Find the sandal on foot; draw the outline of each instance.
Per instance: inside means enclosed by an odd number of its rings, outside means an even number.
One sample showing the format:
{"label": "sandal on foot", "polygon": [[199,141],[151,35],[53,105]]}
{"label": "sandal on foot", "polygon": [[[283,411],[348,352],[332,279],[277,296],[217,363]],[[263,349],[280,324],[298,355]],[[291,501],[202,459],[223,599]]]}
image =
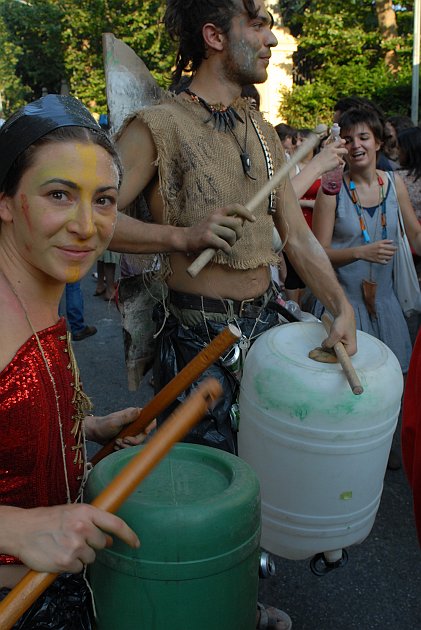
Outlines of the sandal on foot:
{"label": "sandal on foot", "polygon": [[281,610],[273,607],[266,607],[258,602],[257,606],[259,617],[256,626],[256,630],[265,630],[269,629],[278,630],[290,630],[292,627],[292,622],[288,614]]}

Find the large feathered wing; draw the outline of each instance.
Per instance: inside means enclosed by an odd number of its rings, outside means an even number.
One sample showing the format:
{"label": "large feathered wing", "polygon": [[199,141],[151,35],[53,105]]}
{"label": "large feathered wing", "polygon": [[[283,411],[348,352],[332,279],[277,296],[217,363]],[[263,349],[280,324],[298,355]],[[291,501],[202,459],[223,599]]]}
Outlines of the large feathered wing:
{"label": "large feathered wing", "polygon": [[159,86],[145,64],[127,44],[117,38],[111,33],[103,33],[103,50],[107,100],[108,104],[110,130],[113,135],[118,131],[127,117],[140,109],[156,104],[160,99],[164,90]]}

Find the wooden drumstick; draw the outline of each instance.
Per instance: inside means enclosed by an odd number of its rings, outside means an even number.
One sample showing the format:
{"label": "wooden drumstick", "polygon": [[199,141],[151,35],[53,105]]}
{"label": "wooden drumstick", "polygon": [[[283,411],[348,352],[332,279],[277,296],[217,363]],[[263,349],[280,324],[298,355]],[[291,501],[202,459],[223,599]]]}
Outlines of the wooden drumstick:
{"label": "wooden drumstick", "polygon": [[[92,505],[107,511],[114,513],[153,468],[168,452],[175,443],[181,440],[200,418],[204,415],[210,404],[222,394],[222,387],[216,379],[208,378],[177,409],[144,447],[120,472],[102,492],[93,500]],[[5,630],[10,630],[14,624],[56,578],[58,574],[29,571],[25,576],[0,603],[0,629]]]}
{"label": "wooden drumstick", "polygon": [[223,330],[180,371],[157,395],[142,408],[137,419],[130,424],[123,427],[120,433],[94,455],[91,461],[94,465],[106,456],[113,452],[116,439],[128,436],[135,436],[144,430],[154,418],[167,408],[177,397],[181,393],[189,386],[233,344],[241,337],[241,330],[230,324]]}
{"label": "wooden drumstick", "polygon": [[[342,367],[352,391],[356,395],[360,395],[364,391],[358,376],[353,366],[350,358],[346,351],[342,342],[336,342],[333,347],[338,360]],[[321,319],[327,333],[329,334],[331,329],[332,321],[327,313],[323,313]]]}
{"label": "wooden drumstick", "polygon": [[[310,136],[294,153],[290,160],[283,165],[280,169],[256,194],[245,206],[252,213],[288,175],[291,169],[305,157],[310,151],[316,147],[320,140],[318,136]],[[202,269],[208,264],[215,254],[216,250],[212,248],[208,248],[201,253],[187,269],[187,273],[194,279]]]}

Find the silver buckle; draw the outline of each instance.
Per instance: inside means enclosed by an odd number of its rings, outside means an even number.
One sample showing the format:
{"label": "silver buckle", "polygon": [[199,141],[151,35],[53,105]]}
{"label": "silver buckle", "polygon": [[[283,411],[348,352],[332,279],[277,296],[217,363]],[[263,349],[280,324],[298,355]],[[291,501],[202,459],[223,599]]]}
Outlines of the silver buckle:
{"label": "silver buckle", "polygon": [[238,317],[243,317],[243,312],[248,303],[249,304],[250,304],[254,302],[255,298],[249,298],[251,299],[246,299],[241,301],[239,311]]}

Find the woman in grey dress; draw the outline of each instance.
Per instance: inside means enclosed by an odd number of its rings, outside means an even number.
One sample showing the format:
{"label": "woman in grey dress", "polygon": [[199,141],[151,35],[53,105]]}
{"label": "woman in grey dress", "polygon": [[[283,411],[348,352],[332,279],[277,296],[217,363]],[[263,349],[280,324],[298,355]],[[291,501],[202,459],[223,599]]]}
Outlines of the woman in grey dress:
{"label": "woman in grey dress", "polygon": [[[408,238],[415,252],[421,255],[421,227],[417,220],[405,186],[398,174],[383,172],[376,168],[376,156],[381,146],[383,135],[383,126],[373,111],[352,109],[344,113],[340,119],[341,137],[345,139],[348,152],[346,159],[348,167],[343,177],[343,183],[340,193],[335,196],[327,195],[320,189],[315,205],[313,216],[313,232],[325,249],[337,273],[338,278],[354,308],[357,328],[377,337],[390,347],[400,362],[403,372],[407,372],[411,351],[411,344],[407,324],[401,308],[393,289],[393,268],[396,249],[398,223],[397,212],[400,205]],[[323,307],[316,303],[313,313],[320,317]]]}

